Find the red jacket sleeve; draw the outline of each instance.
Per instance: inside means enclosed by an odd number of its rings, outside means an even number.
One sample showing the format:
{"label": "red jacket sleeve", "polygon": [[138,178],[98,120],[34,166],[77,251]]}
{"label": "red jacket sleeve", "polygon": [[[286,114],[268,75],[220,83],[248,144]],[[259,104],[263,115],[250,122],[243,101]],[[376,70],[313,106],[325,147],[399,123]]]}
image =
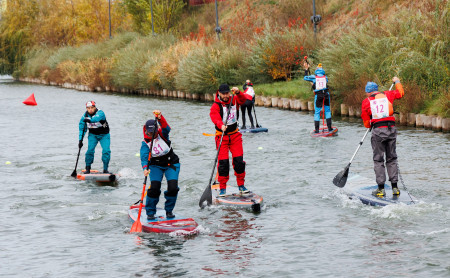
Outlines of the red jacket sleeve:
{"label": "red jacket sleeve", "polygon": [[384,92],[389,101],[393,104],[394,100],[397,99],[401,99],[404,95],[404,91],[401,83],[395,83],[396,89],[397,90],[387,91]]}
{"label": "red jacket sleeve", "polygon": [[370,102],[367,98],[363,100],[361,110],[361,117],[366,128],[370,128],[371,113],[370,106]]}
{"label": "red jacket sleeve", "polygon": [[236,102],[239,106],[240,105],[244,104],[247,99],[246,96],[247,94],[242,93],[244,92],[239,91],[239,93],[234,95],[236,96],[234,98],[235,100],[235,104]]}
{"label": "red jacket sleeve", "polygon": [[219,129],[222,127],[223,123],[222,119],[220,115],[220,109],[219,104],[215,103],[211,106],[210,111],[210,117],[215,126],[219,128]]}

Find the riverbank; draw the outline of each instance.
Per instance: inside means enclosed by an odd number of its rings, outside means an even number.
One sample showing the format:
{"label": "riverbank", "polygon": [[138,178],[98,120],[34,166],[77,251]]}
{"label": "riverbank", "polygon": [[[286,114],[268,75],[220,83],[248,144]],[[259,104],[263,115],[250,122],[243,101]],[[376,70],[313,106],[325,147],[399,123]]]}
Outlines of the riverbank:
{"label": "riverbank", "polygon": [[[90,87],[86,85],[67,83],[62,83],[48,82],[44,80],[36,78],[18,78],[19,81],[60,87],[82,91],[99,92],[111,92],[125,94],[166,97],[210,102],[214,101],[214,94],[202,94],[171,90],[164,89],[160,90],[152,90],[148,89],[134,90],[125,88],[105,87]],[[428,129],[438,132],[450,132],[450,118],[444,118],[437,116],[431,116],[423,114],[409,113],[400,113],[395,115],[397,124],[404,126]],[[255,104],[257,106],[271,107],[280,109],[296,111],[314,111],[314,105],[313,101],[290,98],[256,95]],[[335,115],[338,114],[345,119],[345,117],[355,117],[359,118],[361,115],[360,106],[350,106],[342,103],[338,109],[334,109]]]}

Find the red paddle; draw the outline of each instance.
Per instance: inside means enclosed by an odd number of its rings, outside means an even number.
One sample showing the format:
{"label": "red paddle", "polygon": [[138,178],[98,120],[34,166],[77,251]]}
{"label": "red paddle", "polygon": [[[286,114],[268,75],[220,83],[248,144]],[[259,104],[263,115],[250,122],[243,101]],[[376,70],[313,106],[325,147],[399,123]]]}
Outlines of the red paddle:
{"label": "red paddle", "polygon": [[[146,175],[144,180],[142,193],[141,196],[139,207],[138,216],[136,220],[133,224],[130,230],[130,233],[138,233],[142,232],[142,226],[140,218],[141,218],[141,214],[143,205],[143,200],[145,193],[147,178],[148,175]],[[153,142],[154,141],[155,133],[157,129],[157,117],[155,117],[155,122],[152,139],[150,146],[149,158],[148,159],[147,168],[146,168],[148,171],[149,167],[151,158]]]}

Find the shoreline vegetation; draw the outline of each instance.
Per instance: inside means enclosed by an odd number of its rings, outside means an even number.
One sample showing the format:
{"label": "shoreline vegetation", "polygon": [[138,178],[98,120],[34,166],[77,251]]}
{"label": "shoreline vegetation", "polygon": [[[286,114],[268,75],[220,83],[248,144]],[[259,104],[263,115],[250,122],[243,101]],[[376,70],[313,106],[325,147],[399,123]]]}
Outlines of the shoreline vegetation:
{"label": "shoreline vegetation", "polygon": [[[19,81],[60,87],[82,91],[99,92],[111,92],[123,94],[128,94],[159,97],[176,98],[197,101],[214,102],[215,93],[200,94],[167,89],[155,90],[146,89],[134,90],[123,88],[108,87],[104,88],[99,87],[91,88],[87,85],[66,83],[60,84],[54,82],[50,82],[36,78],[19,78]],[[424,114],[408,113],[400,113],[395,115],[396,123],[403,126],[429,129],[434,131],[447,133],[450,132],[450,118],[444,118],[437,116],[428,116]],[[310,112],[314,112],[314,105],[313,101],[291,98],[256,95],[255,106],[272,107],[286,110]],[[348,106],[344,104],[340,104],[340,115],[342,119],[355,117],[360,120],[360,107]]]}
{"label": "shoreline vegetation", "polygon": [[405,89],[405,97],[394,104],[394,110],[400,113],[398,119],[400,123],[412,122],[413,117],[418,126],[428,125],[429,119],[434,119],[438,130],[450,116],[450,5],[449,0],[433,0],[415,1],[399,0],[392,2],[380,0],[366,1],[316,0],[317,13],[322,15],[316,38],[309,18],[312,10],[311,0],[262,1],[236,0],[220,1],[219,10],[222,32],[218,41],[214,30],[215,4],[190,6],[183,0],[154,0],[156,36],[151,34],[149,2],[142,0],[141,6],[135,6],[136,1],[127,0],[115,1],[112,7],[113,18],[122,18],[115,23],[112,39],[103,31],[108,21],[107,16],[97,14],[99,9],[106,9],[105,3],[99,0],[74,0],[69,8],[67,1],[47,0],[41,3],[10,0],[6,11],[2,13],[0,25],[0,74],[12,74],[16,80],[38,80],[38,83],[63,86],[67,84],[74,88],[92,91],[146,92],[174,91],[205,98],[216,90],[221,82],[240,87],[249,78],[265,106],[277,106],[280,101],[289,109],[303,109],[300,103],[311,102],[314,96],[309,83],[303,80],[302,57],[308,56],[312,74],[318,63],[322,63],[329,81],[333,115],[359,115],[361,103],[365,96],[364,87],[368,80],[380,85],[380,91],[388,89],[393,76],[399,77]]}

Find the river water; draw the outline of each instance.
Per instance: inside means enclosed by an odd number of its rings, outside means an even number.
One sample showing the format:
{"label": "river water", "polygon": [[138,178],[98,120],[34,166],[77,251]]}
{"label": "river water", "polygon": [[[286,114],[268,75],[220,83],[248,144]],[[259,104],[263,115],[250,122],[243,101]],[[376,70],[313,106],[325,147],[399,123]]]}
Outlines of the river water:
{"label": "river water", "polygon": [[[406,277],[450,277],[450,216],[449,135],[420,129],[400,129],[397,147],[401,172],[410,193],[421,201],[411,206],[395,205],[382,208],[370,207],[348,199],[332,182],[333,177],[344,168],[366,131],[359,120],[333,122],[339,129],[339,136],[334,138],[310,138],[309,133],[313,126],[312,114],[257,107],[258,122],[270,130],[265,134],[244,134],[244,158],[247,163],[247,187],[263,196],[265,204],[260,214],[214,206],[203,211],[198,208],[198,201],[209,180],[215,155],[213,137],[204,137],[203,132],[213,133],[213,126],[209,118],[210,103],[88,92],[22,83],[1,79],[0,84],[0,178],[0,277]],[[175,151],[180,157],[181,165],[179,198],[174,213],[194,218],[200,224],[197,235],[128,234],[131,225],[127,217],[127,208],[140,198],[143,179],[138,154],[142,138],[142,126],[155,108],[162,111],[172,128],[171,137]],[[112,155],[110,170],[119,173],[121,177],[117,186],[103,186],[73,179],[70,175],[74,169],[78,147],[78,124],[87,100],[94,100],[105,113],[111,128]],[[351,165],[351,172],[374,179],[370,142],[368,137]],[[37,107],[26,106],[22,103],[32,93],[36,94]],[[101,149],[98,145],[93,168],[101,168]],[[78,169],[84,167],[85,141]],[[230,184],[235,185],[235,178],[231,172]]]}

